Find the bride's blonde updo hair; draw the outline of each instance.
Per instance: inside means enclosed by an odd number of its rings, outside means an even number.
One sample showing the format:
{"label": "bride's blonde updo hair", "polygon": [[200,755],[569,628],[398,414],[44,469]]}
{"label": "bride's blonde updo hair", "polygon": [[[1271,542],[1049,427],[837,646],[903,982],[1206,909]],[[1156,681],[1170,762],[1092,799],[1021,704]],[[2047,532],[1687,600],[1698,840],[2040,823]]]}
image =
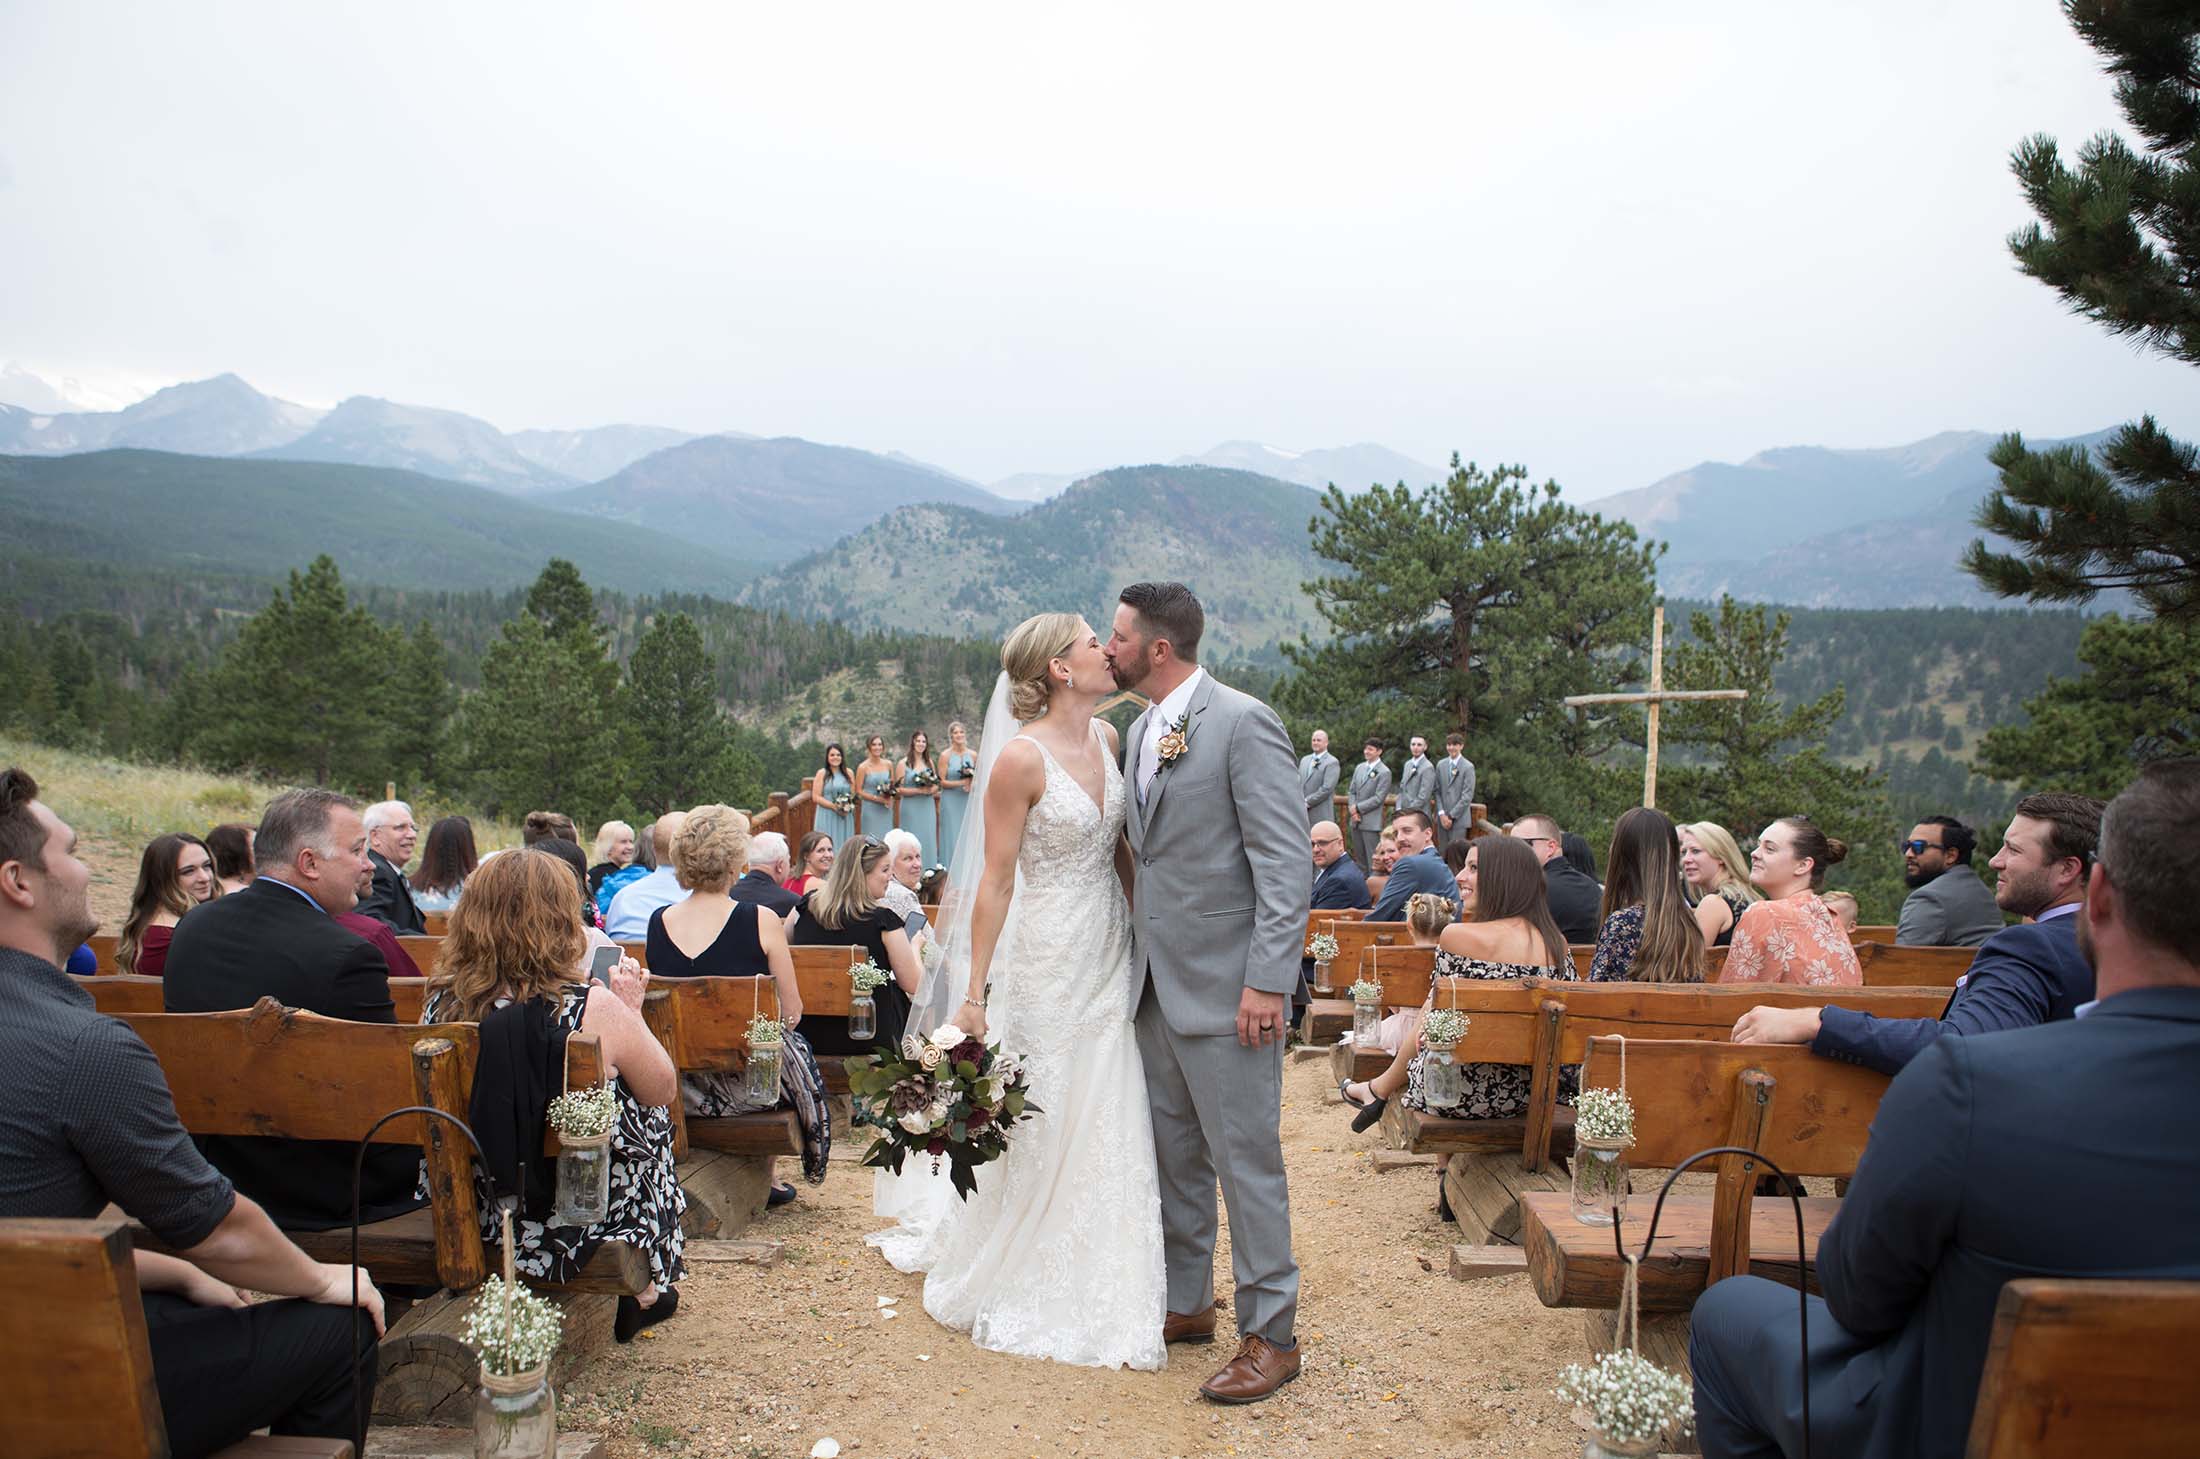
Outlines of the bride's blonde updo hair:
{"label": "bride's blonde updo hair", "polygon": [[1052,612],[1036,615],[1019,624],[1007,637],[1002,650],[1002,665],[1010,683],[1012,712],[1017,722],[1030,722],[1044,714],[1053,691],[1049,668],[1052,660],[1066,655],[1086,630],[1083,619],[1075,613]]}

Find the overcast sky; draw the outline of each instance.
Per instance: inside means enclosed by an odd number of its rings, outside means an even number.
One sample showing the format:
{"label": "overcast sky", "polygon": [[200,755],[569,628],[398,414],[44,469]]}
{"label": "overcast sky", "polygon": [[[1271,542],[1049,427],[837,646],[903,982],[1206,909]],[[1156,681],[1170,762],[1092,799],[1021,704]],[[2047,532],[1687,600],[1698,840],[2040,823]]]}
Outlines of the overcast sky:
{"label": "overcast sky", "polygon": [[0,361],[161,383],[233,370],[268,392],[323,405],[356,393],[470,411],[506,429],[640,421],[899,449],[977,478],[1163,459],[1237,437],[1302,448],[1375,440],[1425,460],[1522,461],[1581,500],[1775,445],[1890,446],[1949,428],[2076,434],[2149,411],[2200,432],[2194,373],[2116,343],[2012,268],[2003,239],[2028,219],[2006,157],[2033,130],[2074,143],[2118,122],[2108,81],[2049,0],[1849,0],[1836,6],[1563,0],[1548,4],[788,5],[0,4]]}

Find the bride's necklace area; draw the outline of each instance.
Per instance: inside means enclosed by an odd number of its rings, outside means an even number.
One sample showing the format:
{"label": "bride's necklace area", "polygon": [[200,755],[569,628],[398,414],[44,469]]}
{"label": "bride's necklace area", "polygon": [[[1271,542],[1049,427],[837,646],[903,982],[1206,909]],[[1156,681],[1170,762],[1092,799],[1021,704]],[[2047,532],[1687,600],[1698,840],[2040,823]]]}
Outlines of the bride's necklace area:
{"label": "bride's necklace area", "polygon": [[[1085,795],[1096,804],[1104,804],[1107,783],[1104,753],[1097,738],[1090,733],[1090,719],[1082,743],[1072,750],[1056,743],[1056,735],[1039,733],[1044,726],[1042,722],[1034,722],[1026,732],[1039,742],[1071,778]],[[1088,772],[1097,783],[1097,790],[1085,785],[1083,777]]]}

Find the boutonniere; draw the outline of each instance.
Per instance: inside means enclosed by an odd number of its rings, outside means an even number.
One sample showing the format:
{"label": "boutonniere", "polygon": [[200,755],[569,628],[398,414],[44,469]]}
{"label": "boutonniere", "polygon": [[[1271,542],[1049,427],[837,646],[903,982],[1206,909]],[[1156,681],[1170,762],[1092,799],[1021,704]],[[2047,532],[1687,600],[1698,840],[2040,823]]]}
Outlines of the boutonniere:
{"label": "boutonniere", "polygon": [[1166,768],[1184,754],[1188,748],[1190,714],[1187,710],[1168,726],[1157,743],[1155,752],[1159,768]]}

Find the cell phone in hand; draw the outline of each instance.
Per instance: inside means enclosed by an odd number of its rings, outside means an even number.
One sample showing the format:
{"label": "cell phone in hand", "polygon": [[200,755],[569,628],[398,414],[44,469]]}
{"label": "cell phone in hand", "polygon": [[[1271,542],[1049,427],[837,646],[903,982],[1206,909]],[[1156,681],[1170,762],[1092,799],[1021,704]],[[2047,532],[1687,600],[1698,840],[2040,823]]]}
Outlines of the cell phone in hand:
{"label": "cell phone in hand", "polygon": [[623,949],[615,944],[597,947],[593,953],[589,974],[590,979],[609,988],[612,973],[618,966],[623,956]]}

